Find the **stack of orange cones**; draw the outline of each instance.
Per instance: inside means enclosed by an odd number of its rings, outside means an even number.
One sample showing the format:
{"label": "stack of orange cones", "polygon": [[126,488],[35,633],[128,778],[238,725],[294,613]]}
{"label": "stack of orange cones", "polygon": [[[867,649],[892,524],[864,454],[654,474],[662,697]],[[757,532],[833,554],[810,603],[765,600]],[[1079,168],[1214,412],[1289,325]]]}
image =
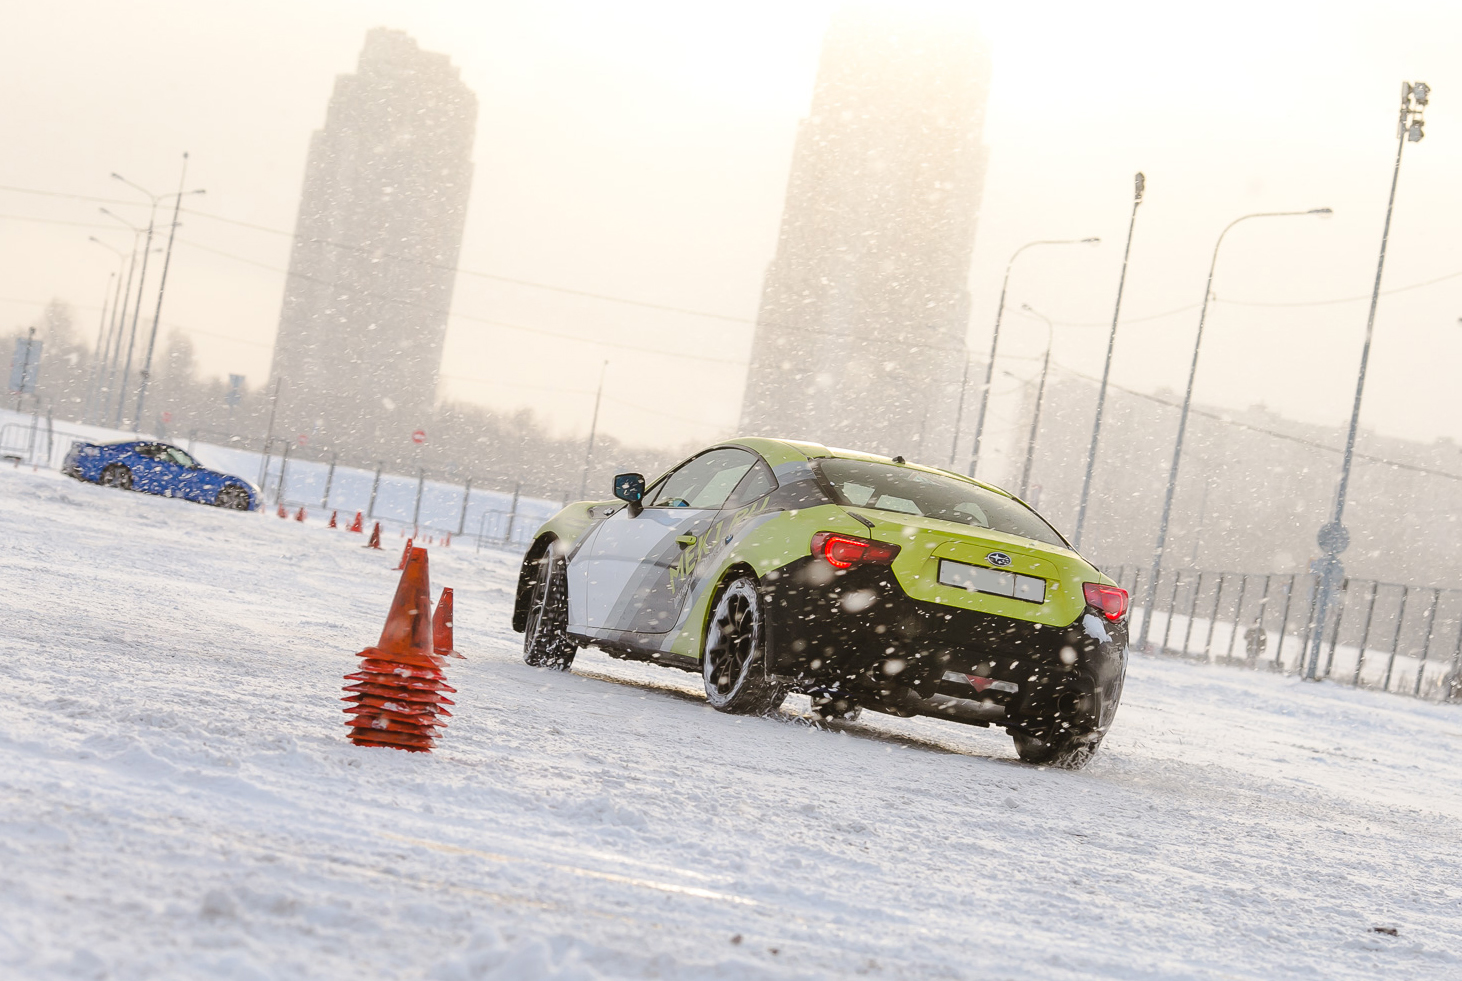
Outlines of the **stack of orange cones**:
{"label": "stack of orange cones", "polygon": [[452,533],[447,532],[442,543],[443,547],[450,547],[452,538]]}
{"label": "stack of orange cones", "polygon": [[301,506],[298,510],[295,516],[295,520],[298,522],[305,522],[306,514],[304,506]]}
{"label": "stack of orange cones", "polygon": [[401,558],[395,571],[400,571],[405,569],[413,550],[413,539],[407,538]]}
{"label": "stack of orange cones", "polygon": [[351,739],[356,745],[389,747],[415,752],[430,752],[438,728],[444,727],[451,713],[445,706],[456,704],[446,695],[456,690],[446,684],[441,668],[446,659],[434,652],[427,550],[416,548],[407,561],[378,644],[360,652],[360,671],[345,676],[347,697],[342,700],[353,704],[344,710],[350,717]]}
{"label": "stack of orange cones", "polygon": [[332,511],[327,527],[331,529],[335,529],[338,527],[337,520],[337,511]]}
{"label": "stack of orange cones", "polygon": [[287,517],[287,513],[281,501],[277,506],[277,516],[282,519]]}
{"label": "stack of orange cones", "polygon": [[439,656],[449,656],[465,660],[465,656],[455,651],[453,637],[453,591],[451,587],[444,587],[442,591],[434,613],[432,625],[433,651]]}
{"label": "stack of orange cones", "polygon": [[382,549],[381,540],[381,532],[380,523],[376,522],[368,542],[365,547],[379,550]]}
{"label": "stack of orange cones", "polygon": [[354,533],[363,533],[363,516],[362,512],[358,511],[352,524],[349,526],[348,531]]}

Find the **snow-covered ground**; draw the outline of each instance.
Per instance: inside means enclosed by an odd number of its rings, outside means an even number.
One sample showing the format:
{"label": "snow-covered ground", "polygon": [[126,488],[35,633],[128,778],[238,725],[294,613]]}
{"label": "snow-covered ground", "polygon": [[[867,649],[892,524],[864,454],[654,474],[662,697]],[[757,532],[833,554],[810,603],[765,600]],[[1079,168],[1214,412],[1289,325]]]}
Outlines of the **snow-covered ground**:
{"label": "snow-covered ground", "polygon": [[52,473],[0,466],[0,978],[214,979],[563,978],[1462,978],[1462,709],[1253,672],[1136,659],[1117,724],[1096,761],[1081,773],[1020,766],[1002,732],[878,716],[833,731],[808,724],[795,702],[776,720],[721,716],[704,704],[697,677],[583,653],[572,675],[526,668],[507,622],[516,555],[432,548],[433,585],[456,588],[456,645],[469,659],[448,664],[459,705],[438,751],[428,756],[350,746],[338,697],[359,649],[375,641],[395,583],[400,540],[375,553],[344,532],[78,484]]}

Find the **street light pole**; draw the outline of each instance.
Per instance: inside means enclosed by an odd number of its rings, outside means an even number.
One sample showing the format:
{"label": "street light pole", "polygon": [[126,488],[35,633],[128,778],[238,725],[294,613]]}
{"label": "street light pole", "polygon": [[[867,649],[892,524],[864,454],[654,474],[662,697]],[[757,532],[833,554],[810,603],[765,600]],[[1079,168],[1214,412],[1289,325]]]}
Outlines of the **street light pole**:
{"label": "street light pole", "polygon": [[1072,543],[1079,550],[1088,506],[1100,431],[1109,381],[1120,310],[1138,206],[1142,203],[1145,187],[1145,175],[1139,171],[1134,177],[1134,197],[1113,317],[1102,377],[1099,389],[1092,435]]}
{"label": "street light pole", "polygon": [[1328,215],[1332,213],[1328,207],[1304,211],[1249,214],[1236,219],[1226,226],[1216,242],[1206,283],[1184,400],[1181,411],[1173,458],[1168,480],[1150,577],[1147,585],[1142,628],[1136,644],[1139,650],[1145,649],[1148,636],[1151,614],[1156,598],[1157,579],[1160,574],[1186,429],[1189,416],[1207,311],[1212,294],[1212,284],[1220,247],[1229,230],[1239,223],[1253,218],[1316,215]]}
{"label": "street light pole", "polygon": [[[1043,245],[1094,244],[1101,242],[1096,236],[1077,240],[1037,240],[1022,245],[1012,255],[1006,268],[993,331],[989,358],[987,363],[971,457],[967,472],[970,477],[974,478],[980,454],[983,430],[992,384],[994,367],[1003,312],[1011,271],[1016,258],[1027,249]],[[963,390],[960,395],[962,407]]]}
{"label": "street light pole", "polygon": [[1027,304],[1023,304],[1022,309],[1044,321],[1048,331],[1048,339],[1034,409],[1018,497],[1026,499],[1032,470],[1034,454],[1053,344],[1053,325],[1049,318],[1034,309]]}
{"label": "street light pole", "polygon": [[[111,396],[115,385],[121,356],[122,338],[126,331],[127,308],[132,302],[131,293],[141,238],[144,230],[137,227],[104,208],[99,208],[100,212],[125,226],[134,233],[134,244],[128,266],[126,285],[123,291],[121,305],[117,309],[112,331],[113,335],[112,351],[109,357],[108,378],[105,397],[97,420],[99,425],[105,425],[110,411]],[[121,412],[119,395],[118,414]]]}
{"label": "street light pole", "polygon": [[139,430],[150,379],[151,367],[159,325],[171,254],[180,211],[181,199],[185,194],[201,194],[206,192],[202,189],[184,192],[183,187],[186,177],[188,153],[184,151],[182,172],[180,176],[179,189],[175,196],[175,209],[170,229],[158,291],[157,302],[145,358],[140,374],[140,384],[132,428],[135,434]]}
{"label": "street light pole", "polygon": [[1373,335],[1375,319],[1403,151],[1406,142],[1418,142],[1424,137],[1422,113],[1429,100],[1430,86],[1423,82],[1412,84],[1403,81],[1398,121],[1398,142],[1393,174],[1359,368],[1354,401],[1331,522],[1320,529],[1316,541],[1324,553],[1321,563],[1321,579],[1316,603],[1315,624],[1320,625],[1311,631],[1310,650],[1304,676],[1307,680],[1316,680],[1324,624],[1344,574],[1338,557],[1349,545],[1349,535],[1343,524],[1343,519]]}
{"label": "street light pole", "polygon": [[[121,428],[126,398],[126,390],[130,375],[133,354],[135,346],[142,294],[145,288],[147,268],[154,228],[157,198],[153,198],[147,229],[137,293],[135,300],[131,326],[128,334],[127,353],[123,368],[114,424],[115,428]],[[134,187],[137,187],[115,173],[110,176]]]}
{"label": "street light pole", "polygon": [[115,289],[113,283],[118,277],[118,272],[109,272],[107,283],[104,290],[97,336],[92,357],[90,360],[86,399],[83,408],[83,421],[88,420],[97,391],[98,367],[111,304],[114,300]]}
{"label": "street light pole", "polygon": [[[83,421],[89,423],[102,414],[108,392],[107,381],[107,364],[120,305],[124,302],[122,297],[123,267],[129,255],[93,236],[89,236],[89,240],[107,249],[118,256],[119,266],[114,274],[115,284],[110,301],[110,313],[104,314],[102,339],[95,356],[95,369],[94,380]],[[132,258],[135,258],[135,242]]]}
{"label": "street light pole", "polygon": [[606,359],[602,366],[591,423],[591,427],[588,438],[585,463],[581,484],[580,500],[584,498],[587,492],[587,484],[592,458],[594,444],[597,431],[597,425],[608,362]]}
{"label": "street light pole", "polygon": [[964,363],[958,397],[956,414],[948,469],[953,471],[956,465],[958,445],[963,414],[971,359],[966,345]]}

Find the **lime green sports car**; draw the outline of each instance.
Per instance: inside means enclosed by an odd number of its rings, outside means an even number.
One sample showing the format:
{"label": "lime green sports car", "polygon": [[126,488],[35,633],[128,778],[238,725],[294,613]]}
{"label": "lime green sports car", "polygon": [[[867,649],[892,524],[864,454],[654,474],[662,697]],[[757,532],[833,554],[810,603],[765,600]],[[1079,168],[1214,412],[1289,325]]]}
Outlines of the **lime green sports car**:
{"label": "lime green sports car", "polygon": [[889,458],[787,440],[744,438],[710,447],[650,483],[633,472],[615,477],[614,501],[571,503],[538,530],[522,564],[513,618],[529,664],[568,670],[579,647],[594,646],[612,655],[701,672],[710,705],[727,712],[769,713],[791,692],[804,692],[825,719],[852,719],[861,709],[1007,728],[1023,761],[1070,767],[1085,765],[1113,721],[1125,677],[1128,597],[1031,508],[1001,489],[949,472]]}

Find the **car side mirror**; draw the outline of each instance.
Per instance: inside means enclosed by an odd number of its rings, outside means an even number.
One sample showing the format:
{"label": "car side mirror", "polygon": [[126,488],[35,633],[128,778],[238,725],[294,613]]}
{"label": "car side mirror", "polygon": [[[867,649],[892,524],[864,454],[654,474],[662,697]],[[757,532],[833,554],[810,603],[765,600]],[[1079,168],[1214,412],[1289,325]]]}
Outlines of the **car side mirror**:
{"label": "car side mirror", "polygon": [[640,504],[643,498],[645,489],[645,480],[642,474],[636,473],[625,473],[614,476],[614,497],[622,501],[635,505]]}

